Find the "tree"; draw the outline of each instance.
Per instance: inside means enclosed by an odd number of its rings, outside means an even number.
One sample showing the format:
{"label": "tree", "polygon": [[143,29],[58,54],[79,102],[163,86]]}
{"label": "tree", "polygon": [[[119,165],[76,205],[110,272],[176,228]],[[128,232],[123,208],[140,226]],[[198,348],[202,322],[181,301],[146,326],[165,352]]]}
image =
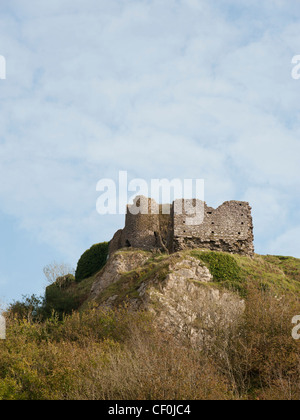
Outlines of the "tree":
{"label": "tree", "polygon": [[59,263],[55,261],[51,263],[44,267],[43,271],[48,283],[52,284],[58,281],[59,283],[59,279],[63,279],[66,275],[70,274],[70,275],[74,276],[75,272],[75,271],[72,267],[67,264],[63,263]]}
{"label": "tree", "polygon": [[109,242],[102,242],[104,243],[95,244],[81,256],[78,262],[76,271],[75,276],[76,282],[79,282],[87,278],[92,276],[102,269],[107,262],[108,254]]}
{"label": "tree", "polygon": [[7,312],[15,317],[19,319],[27,319],[29,323],[34,319],[39,319],[43,317],[44,311],[45,301],[43,297],[39,297],[35,295],[27,296],[23,295],[23,301],[15,301],[9,305]]}

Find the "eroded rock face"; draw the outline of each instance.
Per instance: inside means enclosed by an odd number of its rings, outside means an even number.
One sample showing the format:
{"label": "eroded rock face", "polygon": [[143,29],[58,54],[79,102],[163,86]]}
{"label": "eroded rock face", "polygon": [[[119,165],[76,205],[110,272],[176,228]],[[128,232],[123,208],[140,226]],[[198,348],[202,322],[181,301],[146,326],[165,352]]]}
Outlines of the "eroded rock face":
{"label": "eroded rock face", "polygon": [[213,279],[210,271],[192,256],[170,266],[170,272],[166,277],[165,281],[158,287],[154,285],[142,285],[140,292],[143,296],[146,307],[155,314],[157,323],[162,329],[178,336],[184,336],[189,338],[193,344],[203,347],[205,345],[209,346],[220,329],[225,330],[236,323],[245,310],[245,303],[237,294],[230,292],[220,290],[214,286],[209,284]]}
{"label": "eroded rock face", "polygon": [[131,271],[141,266],[151,257],[151,253],[142,252],[136,251],[129,251],[127,252],[123,252],[115,253],[111,259],[109,259],[104,269],[100,271],[96,277],[93,285],[91,291],[91,300],[96,299],[101,293],[104,290],[110,285],[118,281],[125,272]]}
{"label": "eroded rock face", "polygon": [[[126,252],[121,251],[115,254],[108,262],[105,268],[98,275],[92,289],[92,299],[97,299],[108,286],[120,280],[123,274],[133,270],[139,270],[143,272],[143,280],[137,287],[137,297],[129,298],[129,302],[135,310],[140,308],[148,310],[155,314],[155,319],[159,328],[179,337],[188,337],[194,345],[201,346],[210,345],[219,330],[226,331],[239,320],[245,309],[245,304],[238,294],[221,289],[213,281],[213,276],[203,262],[185,253],[178,253],[166,258],[159,259],[150,266],[148,261],[153,255],[149,253],[136,251]],[[104,305],[113,306],[119,295],[107,296]]]}

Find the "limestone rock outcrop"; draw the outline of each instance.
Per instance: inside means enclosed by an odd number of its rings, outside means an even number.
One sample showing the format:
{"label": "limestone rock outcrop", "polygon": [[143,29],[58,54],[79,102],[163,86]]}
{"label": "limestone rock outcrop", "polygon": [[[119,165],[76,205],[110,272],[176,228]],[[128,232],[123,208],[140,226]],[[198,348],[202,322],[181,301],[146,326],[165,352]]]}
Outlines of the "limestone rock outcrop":
{"label": "limestone rock outcrop", "polygon": [[238,321],[244,310],[245,306],[244,300],[236,293],[224,290],[214,283],[213,277],[208,268],[199,259],[194,257],[187,252],[180,252],[167,256],[154,255],[149,252],[135,250],[117,251],[95,279],[91,293],[91,299],[100,305],[109,307],[127,302],[134,309],[144,309],[155,314],[154,320],[160,328],[176,336],[189,338],[193,344],[203,346],[211,342],[216,334],[216,329],[225,330]]}

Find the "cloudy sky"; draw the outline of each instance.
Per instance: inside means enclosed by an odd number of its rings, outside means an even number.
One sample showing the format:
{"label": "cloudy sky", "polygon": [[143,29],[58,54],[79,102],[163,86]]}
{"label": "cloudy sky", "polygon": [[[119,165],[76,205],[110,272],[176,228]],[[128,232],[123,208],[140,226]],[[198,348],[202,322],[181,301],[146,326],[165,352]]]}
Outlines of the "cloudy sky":
{"label": "cloudy sky", "polygon": [[300,81],[291,78],[292,57],[300,53],[300,7],[294,0],[119,0],[0,0],[0,54],[7,60],[7,79],[0,81],[0,300],[19,299],[22,294],[42,294],[45,283],[42,268],[53,260],[75,265],[82,252],[95,243],[110,239],[115,231],[124,225],[124,216],[100,216],[96,211],[97,183],[100,178],[117,178],[120,170],[128,171],[129,178],[203,178],[205,182],[205,200],[213,207],[232,199],[249,201],[253,209],[256,253],[300,256],[299,152],[300,116],[299,111]]}

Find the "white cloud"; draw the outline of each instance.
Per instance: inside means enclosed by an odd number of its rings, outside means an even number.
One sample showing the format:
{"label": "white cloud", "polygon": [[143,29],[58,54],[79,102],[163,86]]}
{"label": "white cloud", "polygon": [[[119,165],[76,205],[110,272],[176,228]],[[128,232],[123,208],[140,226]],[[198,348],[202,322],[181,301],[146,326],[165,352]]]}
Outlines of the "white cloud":
{"label": "white cloud", "polygon": [[95,213],[96,183],[102,177],[116,177],[119,170],[128,170],[130,175],[144,178],[159,177],[204,178],[206,182],[206,197],[210,204],[217,205],[228,199],[247,199],[253,204],[259,242],[264,243],[274,236],[276,217],[284,216],[280,222],[280,230],[288,232],[293,221],[289,209],[299,190],[299,135],[297,107],[300,85],[290,78],[290,59],[299,44],[298,26],[291,17],[291,9],[298,20],[299,13],[291,1],[255,1],[246,7],[235,1],[213,3],[198,0],[180,1],[93,1],[28,2],[13,0],[9,7],[18,17],[17,21],[7,14],[1,18],[0,35],[0,53],[8,56],[8,79],[0,87],[0,177],[6,181],[0,184],[0,197],[4,211],[17,217],[21,226],[29,230],[38,238],[70,255],[78,254],[83,237],[90,236],[92,242],[112,233],[120,219],[102,219]]}
{"label": "white cloud", "polygon": [[274,240],[270,241],[269,248],[269,254],[280,255],[291,256],[295,257],[300,258],[300,246],[299,241],[300,229],[299,225],[287,231],[279,236]]}
{"label": "white cloud", "polygon": [[271,189],[266,186],[254,188],[253,187],[245,191],[244,197],[250,202],[253,209],[253,217],[254,221],[255,235],[259,237],[264,241],[268,238],[279,234],[287,225],[288,211],[288,204],[284,196],[278,195],[278,191],[275,189]]}

